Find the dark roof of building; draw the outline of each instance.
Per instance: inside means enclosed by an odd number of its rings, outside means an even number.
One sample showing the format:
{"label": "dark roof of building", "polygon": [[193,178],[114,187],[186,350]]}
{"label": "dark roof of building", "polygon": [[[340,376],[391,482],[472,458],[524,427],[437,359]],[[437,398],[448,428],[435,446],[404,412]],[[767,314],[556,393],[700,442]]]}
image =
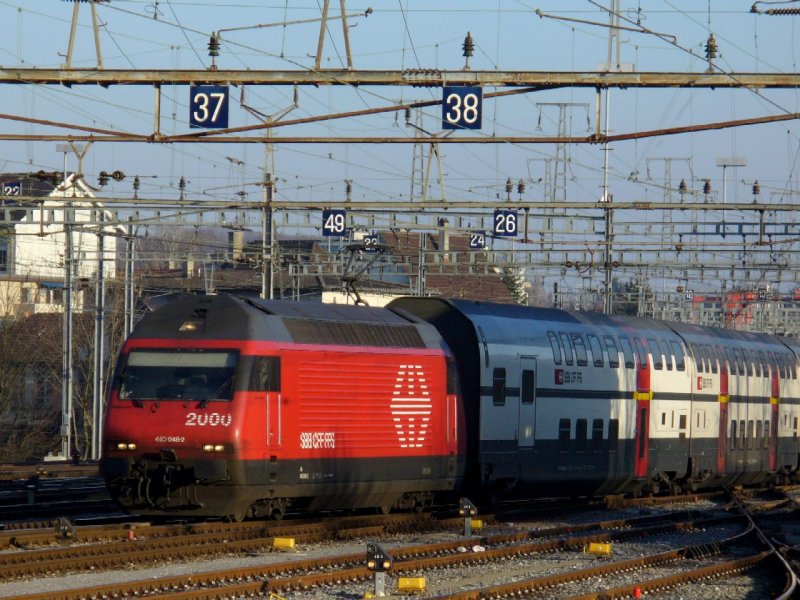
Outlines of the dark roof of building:
{"label": "dark roof of building", "polygon": [[18,196],[37,197],[48,197],[64,177],[59,173],[41,171],[37,173],[0,173],[0,222],[16,222],[22,220],[26,214],[26,210],[2,210],[9,207],[21,206],[21,202],[17,198]]}

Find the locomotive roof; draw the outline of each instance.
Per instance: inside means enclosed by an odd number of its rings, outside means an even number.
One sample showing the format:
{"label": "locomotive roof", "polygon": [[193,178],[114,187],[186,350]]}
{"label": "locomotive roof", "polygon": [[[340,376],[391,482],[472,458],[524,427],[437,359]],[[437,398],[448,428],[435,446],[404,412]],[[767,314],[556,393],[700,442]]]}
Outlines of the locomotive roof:
{"label": "locomotive roof", "polygon": [[404,315],[382,308],[262,299],[224,294],[210,295],[182,295],[142,318],[130,338],[165,338],[195,340],[220,339],[263,340],[318,344],[396,347],[442,347],[441,339],[431,325],[410,315]]}

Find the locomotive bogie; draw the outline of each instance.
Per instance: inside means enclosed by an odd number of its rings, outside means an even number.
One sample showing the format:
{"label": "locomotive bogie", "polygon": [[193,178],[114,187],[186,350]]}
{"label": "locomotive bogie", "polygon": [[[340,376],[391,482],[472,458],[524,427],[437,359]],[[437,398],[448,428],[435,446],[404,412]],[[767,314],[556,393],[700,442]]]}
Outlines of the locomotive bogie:
{"label": "locomotive bogie", "polygon": [[[459,450],[461,403],[448,376],[448,354],[429,324],[409,322],[388,311],[369,313],[347,311],[346,319],[337,318],[342,309],[333,309],[329,319],[303,319],[302,308],[279,302],[255,305],[225,297],[210,300],[201,297],[179,300],[171,320],[155,319],[159,326],[146,324],[125,343],[106,416],[106,446],[101,466],[113,496],[131,512],[145,514],[178,514],[194,516],[281,516],[288,510],[386,509],[430,504],[435,494],[449,492],[458,486],[464,465]],[[230,398],[188,392],[183,380],[188,371],[206,371],[214,356],[224,352],[233,372]],[[206,331],[217,326],[209,320],[238,312],[244,323],[230,322],[225,340],[192,332],[187,340],[167,336],[162,324],[182,320],[198,311],[198,302],[207,307]],[[370,332],[354,319],[361,318],[384,331]],[[164,385],[134,384],[135,380],[160,380]],[[359,335],[365,337],[369,345],[357,345]]]}

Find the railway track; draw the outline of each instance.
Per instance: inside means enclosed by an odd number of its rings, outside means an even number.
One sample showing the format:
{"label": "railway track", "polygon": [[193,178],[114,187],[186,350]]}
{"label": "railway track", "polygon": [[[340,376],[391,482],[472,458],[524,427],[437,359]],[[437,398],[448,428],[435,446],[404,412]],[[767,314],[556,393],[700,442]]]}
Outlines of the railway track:
{"label": "railway track", "polygon": [[[746,579],[738,585],[745,586],[754,573],[759,581],[777,581],[789,568],[791,550],[764,547],[764,533],[752,515],[769,520],[776,511],[790,510],[792,505],[775,498],[738,500],[736,505],[677,509],[674,498],[663,500],[673,506],[644,509],[655,514],[641,516],[642,499],[623,502],[631,516],[547,527],[495,522],[490,516],[482,519],[494,533],[466,538],[462,533],[463,519],[436,519],[429,515],[399,515],[268,522],[175,524],[75,525],[63,519],[45,527],[0,531],[0,581],[42,580],[66,573],[103,573],[124,569],[151,569],[157,565],[214,560],[186,573],[135,578],[120,582],[42,591],[10,596],[0,588],[0,596],[20,600],[106,598],[181,598],[268,597],[273,594],[312,599],[357,593],[360,598],[371,586],[374,575],[366,566],[365,541],[378,540],[390,547],[395,562],[387,574],[390,588],[404,578],[430,580],[422,598],[476,598],[522,597],[629,598],[639,594],[657,598],[664,590],[711,581]],[[299,550],[283,554],[275,549],[275,538],[293,538]],[[248,563],[230,568],[213,568],[222,558],[249,557]],[[593,545],[613,545],[614,552],[602,557],[585,551]],[[764,592],[774,598],[790,587],[789,576],[785,585],[774,585]],[[633,558],[626,547],[639,548]],[[432,536],[440,541],[418,543]]]}
{"label": "railway track", "polygon": [[[593,543],[628,540],[665,533],[693,532],[738,526],[745,522],[744,516],[719,513],[697,517],[692,510],[669,514],[610,520],[531,531],[522,531],[466,539],[461,536],[446,542],[405,545],[392,549],[395,562],[391,575],[400,577],[426,573],[480,568],[555,553],[582,554],[582,549]],[[165,555],[184,558],[196,555],[266,552],[276,534],[293,534],[300,544],[308,544],[314,538],[323,539],[325,526],[318,524],[278,525],[269,530],[273,537],[265,537],[257,525],[241,528],[239,524],[218,524],[219,531],[198,531],[193,528],[151,529],[152,538],[137,538],[133,541],[77,545],[73,547],[0,554],[0,578],[8,578],[63,571],[108,569],[114,566],[142,565],[163,560]],[[373,575],[365,564],[364,552],[309,559],[294,559],[269,565],[204,572],[199,574],[145,580],[62,591],[55,596],[51,593],[16,596],[21,599],[61,598],[65,600],[110,597],[121,598],[138,596],[184,598],[214,598],[276,593],[300,593],[323,589],[331,593],[345,582],[367,582]],[[383,538],[375,525],[351,520],[352,529],[361,535],[372,534],[369,539]],[[677,551],[652,559],[656,563],[665,563],[682,553]],[[458,519],[440,524],[453,530],[459,526]],[[243,539],[233,539],[235,528],[241,529]],[[337,533],[348,528],[339,523]],[[468,552],[467,547],[482,549]]]}

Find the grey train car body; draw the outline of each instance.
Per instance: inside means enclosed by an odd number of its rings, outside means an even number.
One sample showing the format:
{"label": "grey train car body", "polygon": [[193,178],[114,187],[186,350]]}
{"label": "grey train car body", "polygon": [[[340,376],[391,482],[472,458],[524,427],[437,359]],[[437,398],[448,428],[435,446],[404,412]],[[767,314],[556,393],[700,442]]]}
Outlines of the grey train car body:
{"label": "grey train car body", "polygon": [[650,319],[435,298],[401,298],[388,305],[426,319],[438,329],[457,359],[467,424],[467,485],[500,496],[551,496],[656,492],[788,480],[798,475],[798,405],[800,398],[797,370],[800,342],[776,337]]}

